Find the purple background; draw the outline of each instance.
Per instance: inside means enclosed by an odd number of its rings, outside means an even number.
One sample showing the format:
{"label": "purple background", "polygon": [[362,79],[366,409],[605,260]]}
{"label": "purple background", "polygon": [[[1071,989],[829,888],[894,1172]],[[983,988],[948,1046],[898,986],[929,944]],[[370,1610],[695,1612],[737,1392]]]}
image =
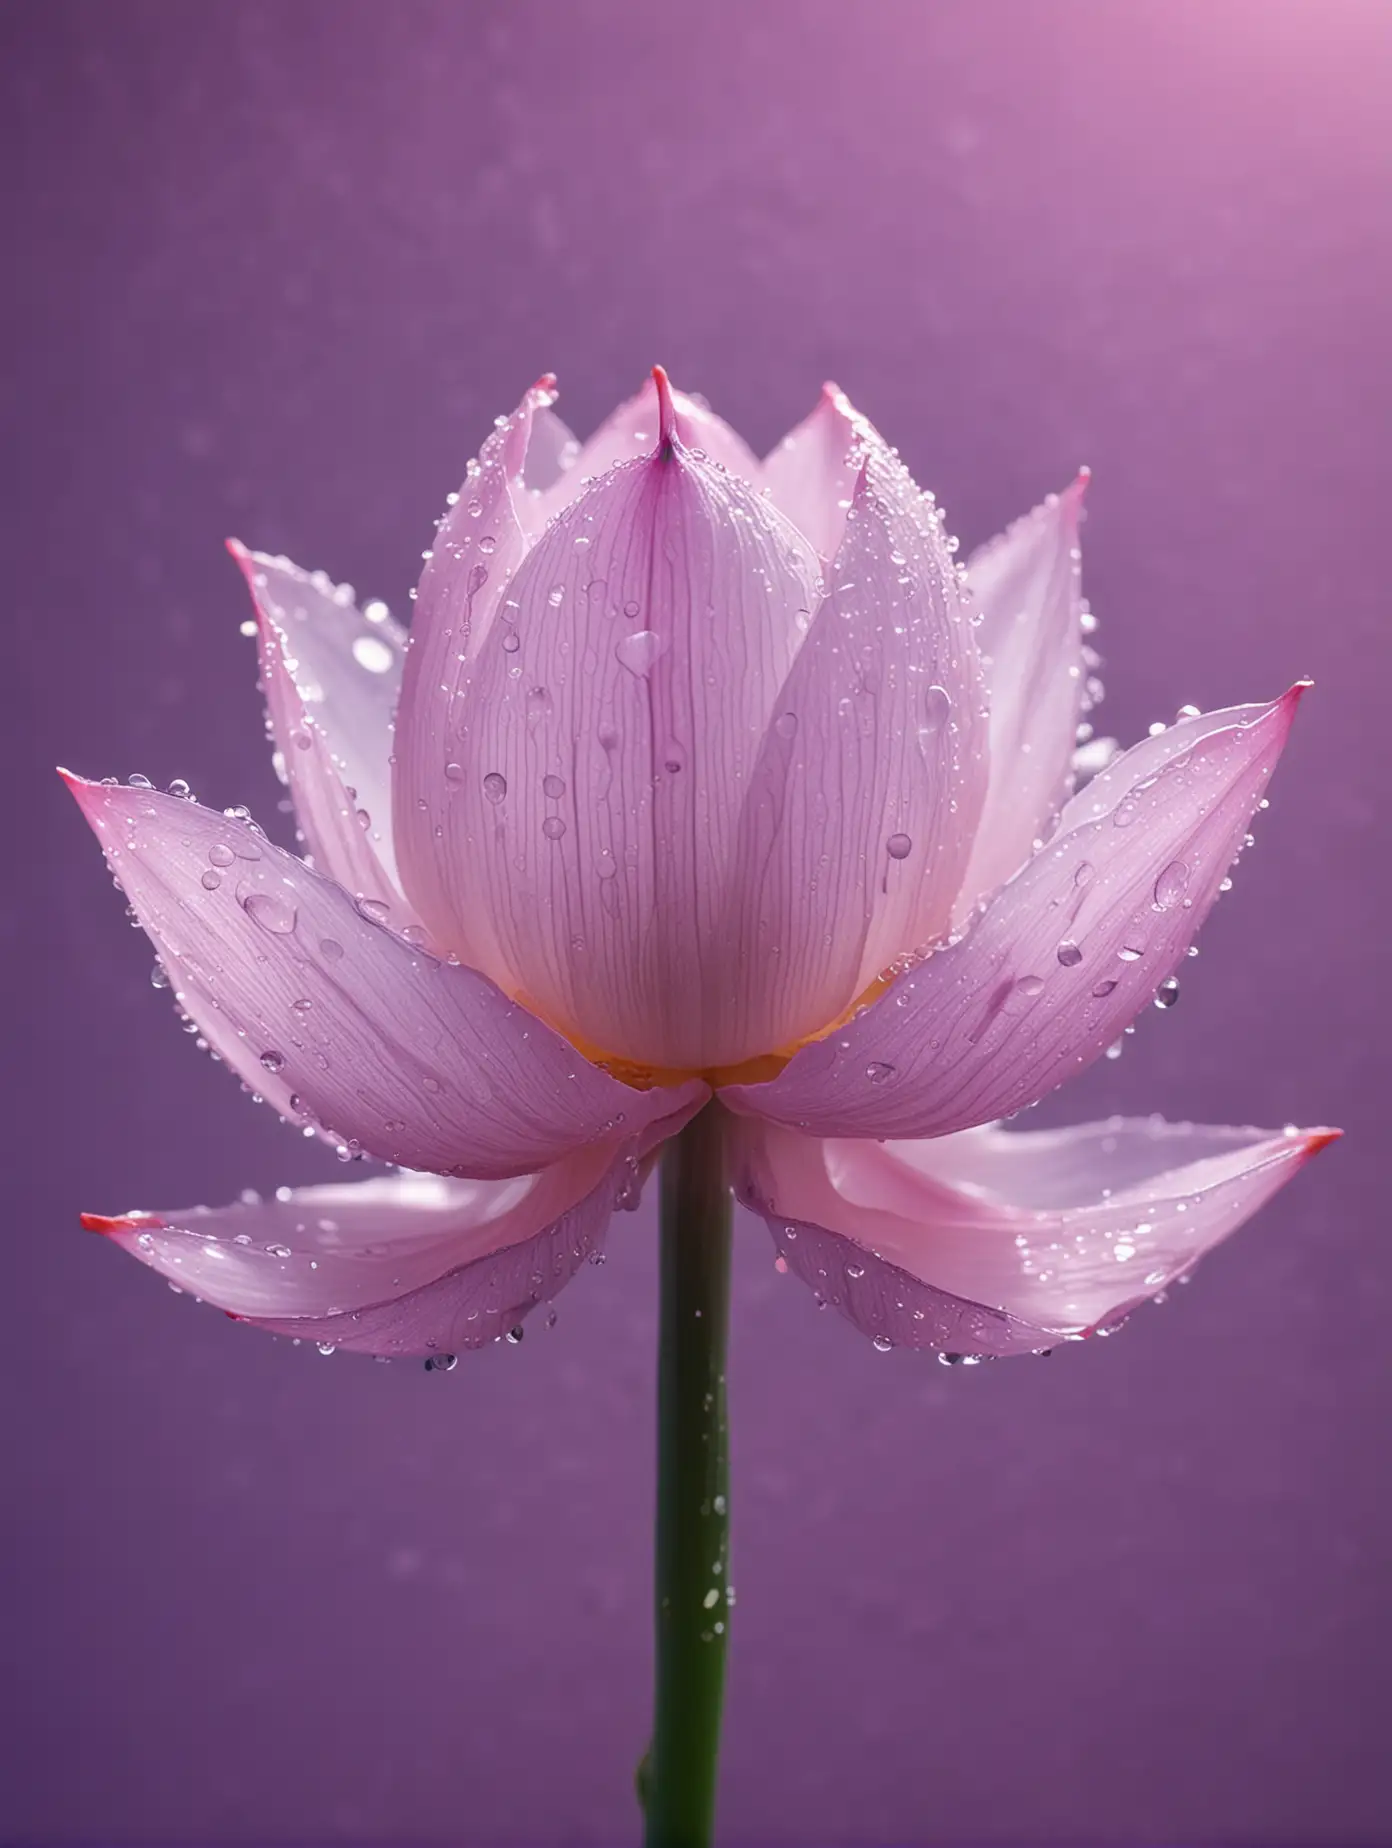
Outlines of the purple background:
{"label": "purple background", "polygon": [[971,544],[1088,462],[1096,472],[1084,567],[1107,659],[1105,721],[1128,741],[1180,703],[1258,698],[1316,676],[1256,844],[1185,974],[1183,1004],[1040,1113],[1040,1122],[1137,1109],[1238,1121],[1342,1123],[1350,1134],[1162,1311],[1147,1310],[1113,1343],[961,1374],[872,1348],[774,1270],[763,1230],[740,1224],[733,1367],[737,1591],[722,1821],[730,1842],[1366,1842],[1390,1839],[1387,1423],[1387,738],[1392,12],[1381,0],[921,0],[916,4],[486,4],[46,0],[0,13],[5,212],[5,682],[12,846],[3,912],[10,1059],[6,1600],[3,1835],[57,1841],[582,1843],[636,1838],[629,1774],[646,1726],[655,1262],[651,1201],[561,1300],[559,1326],[435,1376],[294,1350],[199,1309],[75,1228],[76,1209],[181,1203],[313,1176],[324,1164],[184,1042],[52,765],[171,778],[277,823],[229,530],[404,604],[431,522],[491,420],[548,366],[583,432],[659,358],[767,447],[832,375],[889,431]]}

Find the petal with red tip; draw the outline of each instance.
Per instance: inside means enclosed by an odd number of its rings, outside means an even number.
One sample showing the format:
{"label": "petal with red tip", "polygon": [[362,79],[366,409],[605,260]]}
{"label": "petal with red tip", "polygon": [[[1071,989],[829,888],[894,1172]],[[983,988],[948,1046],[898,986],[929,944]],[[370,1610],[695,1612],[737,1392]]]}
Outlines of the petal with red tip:
{"label": "petal with red tip", "polygon": [[300,829],[317,868],[355,894],[386,903],[398,929],[417,920],[399,895],[392,835],[391,770],[392,729],[406,651],[406,635],[379,605],[380,619],[370,619],[357,609],[349,589],[335,587],[322,572],[307,573],[284,558],[251,552],[234,539],[228,547],[246,578],[257,616],[260,664],[272,735]]}
{"label": "petal with red tip", "polygon": [[982,617],[978,640],[985,657],[990,703],[991,784],[956,914],[959,923],[1027,861],[1037,841],[1045,836],[1066,799],[1084,693],[1081,579],[1078,527],[1087,476],[1085,471],[1063,494],[1054,495],[970,557],[966,574]]}
{"label": "petal with red tip", "polygon": [[766,1218],[783,1261],[862,1330],[882,1343],[985,1356],[1031,1351],[1115,1325],[1132,1307],[1164,1290],[1252,1215],[1338,1132],[1324,1130],[1276,1132],[1116,1118],[1071,1129],[1020,1133],[990,1125],[928,1142],[817,1140],[787,1129],[745,1120],[732,1140],[736,1193]]}
{"label": "petal with red tip", "polygon": [[[589,483],[620,463],[648,456],[657,444],[661,415],[656,377],[663,369],[659,367],[646,379],[637,393],[618,407],[604,423],[580,447],[567,471],[543,497],[544,513],[551,518],[574,499]],[[712,463],[757,487],[761,479],[761,465],[738,433],[699,400],[670,386],[662,376],[683,429],[683,441]]]}
{"label": "petal with red tip", "polygon": [[839,388],[828,382],[811,414],[783,438],[762,464],[762,480],[774,502],[810,542],[825,561],[831,562],[839,549],[860,468],[860,460],[867,436],[879,440],[869,423],[857,414]]}
{"label": "petal with red tip", "polygon": [[[470,873],[451,861],[452,845],[446,828],[456,788],[471,763],[469,743],[462,733],[464,695],[480,651],[501,609],[510,581],[544,521],[540,496],[525,485],[529,467],[538,466],[544,479],[556,460],[558,437],[548,420],[556,381],[547,374],[534,385],[511,416],[498,421],[443,518],[418,588],[395,735],[394,832],[403,888],[420,917],[433,919],[439,941],[472,966],[498,968],[502,962],[486,917],[473,902]],[[540,463],[533,464],[534,434],[541,428]],[[501,610],[505,632],[515,604]]]}
{"label": "petal with red tip", "polygon": [[474,970],[440,962],[374,921],[371,910],[236,819],[145,789],[69,781],[140,921],[157,946],[178,1001],[225,1061],[284,1115],[390,1162],[443,1174],[491,1179],[531,1172],[598,1138],[637,1131],[706,1094],[702,1085],[642,1093],[616,1082]]}
{"label": "petal with red tip", "polygon": [[872,433],[826,595],[776,701],[743,806],[731,898],[744,964],[759,972],[744,1000],[754,1040],[765,1051],[813,1033],[841,1015],[872,980],[897,958],[946,934],[987,784],[986,720],[975,638],[936,511]]}
{"label": "petal with red tip", "polygon": [[508,589],[503,618],[484,641],[460,706],[459,776],[429,790],[444,833],[431,847],[437,884],[411,888],[434,935],[461,955],[486,942],[477,964],[580,1043],[655,1067],[698,1070],[766,1051],[749,999],[763,978],[732,931],[727,887],[741,802],[781,686],[818,593],[815,565],[783,517],[741,480],[694,456],[684,412],[673,399],[654,454],[616,467],[562,511],[529,555]]}
{"label": "petal with red tip", "polygon": [[356,1351],[389,1355],[446,1353],[483,1345],[518,1324],[533,1307],[555,1295],[585,1258],[599,1250],[614,1207],[636,1206],[647,1148],[680,1127],[690,1109],[637,1137],[594,1144],[535,1174],[494,1181],[462,1181],[406,1171],[355,1183],[280,1190],[272,1201],[248,1200],[225,1207],[131,1214],[101,1223],[111,1240],[182,1288],[237,1318],[277,1332]]}
{"label": "petal with red tip", "polygon": [[935,1137],[1011,1114],[1033,1102],[1101,1054],[1172,973],[1218,894],[1287,737],[1299,688],[1272,705],[1228,709],[1182,722],[1126,752],[1068,803],[1053,840],[1000,892],[966,936],[898,977],[875,1002],[842,1028],[799,1051],[774,1081],[724,1090],[729,1106],[825,1136]]}

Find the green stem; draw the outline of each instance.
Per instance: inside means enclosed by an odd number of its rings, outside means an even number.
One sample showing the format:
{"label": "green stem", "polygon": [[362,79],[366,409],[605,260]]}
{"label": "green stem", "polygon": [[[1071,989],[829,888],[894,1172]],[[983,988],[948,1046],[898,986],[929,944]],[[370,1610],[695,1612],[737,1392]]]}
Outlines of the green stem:
{"label": "green stem", "polygon": [[660,1328],[658,1379],[658,1470],[655,1573],[656,1613],[655,1709],[652,1742],[637,1781],[645,1808],[647,1848],[706,1848],[712,1839],[730,1601],[728,1582],[728,1445],[725,1384],[732,1206],[722,1151],[723,1110],[712,1102],[670,1143],[662,1162]]}

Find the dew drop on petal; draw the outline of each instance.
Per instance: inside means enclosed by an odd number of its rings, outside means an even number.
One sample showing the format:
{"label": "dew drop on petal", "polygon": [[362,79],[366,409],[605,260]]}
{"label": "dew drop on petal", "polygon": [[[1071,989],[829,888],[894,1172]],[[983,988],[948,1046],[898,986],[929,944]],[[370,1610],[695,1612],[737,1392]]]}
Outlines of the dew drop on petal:
{"label": "dew drop on petal", "polygon": [[1161,911],[1169,910],[1181,902],[1186,892],[1190,876],[1188,867],[1184,861],[1173,861],[1163,868],[1155,883],[1153,896],[1155,908]]}
{"label": "dew drop on petal", "polygon": [[502,802],[507,793],[507,780],[501,773],[495,771],[487,773],[483,779],[483,792],[489,801],[496,804]]}
{"label": "dew drop on petal", "polygon": [[274,935],[288,935],[294,930],[297,919],[297,909],[293,902],[275,892],[259,889],[248,892],[240,901],[249,917],[263,929]]}
{"label": "dew drop on petal", "polygon": [[266,1050],[260,1054],[259,1063],[266,1071],[274,1074],[283,1070],[286,1062],[284,1056],[277,1050]]}
{"label": "dew drop on petal", "polygon": [[933,732],[939,731],[949,718],[952,707],[951,697],[942,685],[934,683],[927,688],[924,697],[923,708],[924,715],[923,722],[924,729]]}
{"label": "dew drop on petal", "polygon": [[647,676],[665,648],[664,638],[650,630],[640,630],[623,637],[616,645],[615,652],[620,664],[628,671],[640,679]]}
{"label": "dew drop on petal", "polygon": [[1176,977],[1170,975],[1160,986],[1154,998],[1154,1005],[1158,1008],[1164,1010],[1173,1007],[1179,998],[1179,984]]}
{"label": "dew drop on petal", "polygon": [[894,1075],[896,1068],[893,1064],[881,1061],[871,1061],[866,1068],[866,1076],[871,1083],[878,1084],[885,1082]]}
{"label": "dew drop on petal", "polygon": [[565,782],[559,777],[552,774],[544,777],[542,785],[545,795],[553,799],[558,799],[565,794]]}
{"label": "dew drop on petal", "polygon": [[448,762],[444,768],[444,774],[447,781],[454,784],[458,784],[464,780],[465,773],[462,766],[456,762]]}
{"label": "dew drop on petal", "polygon": [[895,833],[886,840],[886,850],[890,858],[897,860],[903,860],[911,853],[913,844],[911,837],[903,833]]}
{"label": "dew drop on petal", "polygon": [[200,883],[208,891],[216,890],[221,884],[221,876],[217,871],[209,869],[202,873]]}
{"label": "dew drop on petal", "polygon": [[1117,981],[1113,979],[1107,979],[1096,983],[1091,992],[1093,997],[1101,999],[1110,995],[1118,985]]}
{"label": "dew drop on petal", "polygon": [[341,959],[344,953],[342,944],[333,939],[325,939],[320,941],[319,948],[320,954],[326,961],[335,962]]}
{"label": "dew drop on petal", "polygon": [[1081,962],[1083,953],[1079,945],[1074,940],[1066,939],[1059,943],[1056,953],[1058,962],[1064,967],[1075,967]]}
{"label": "dew drop on petal", "polygon": [[542,832],[547,839],[558,840],[566,833],[566,823],[561,817],[552,815],[545,818],[542,823]]}

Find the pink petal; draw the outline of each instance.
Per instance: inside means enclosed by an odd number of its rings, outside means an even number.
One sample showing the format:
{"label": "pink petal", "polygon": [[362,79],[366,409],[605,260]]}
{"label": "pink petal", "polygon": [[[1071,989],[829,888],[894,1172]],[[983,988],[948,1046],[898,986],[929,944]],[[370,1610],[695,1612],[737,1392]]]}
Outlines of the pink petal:
{"label": "pink petal", "polygon": [[756,972],[743,1001],[753,1043],[765,1052],[817,1031],[843,1014],[870,981],[907,951],[925,947],[946,933],[987,785],[987,723],[969,607],[963,605],[938,515],[871,432],[827,593],[781,692],[743,805],[732,893],[744,965]]}
{"label": "pink petal", "polygon": [[394,833],[403,886],[419,917],[448,922],[440,940],[473,967],[498,968],[502,960],[486,919],[473,903],[471,870],[451,860],[457,844],[447,829],[456,783],[469,756],[461,732],[464,690],[514,574],[543,522],[540,497],[525,488],[535,430],[542,427],[541,452],[554,460],[557,433],[542,421],[554,398],[554,379],[547,374],[529,391],[511,417],[498,422],[445,514],[418,588],[395,737]]}
{"label": "pink petal", "polygon": [[1301,687],[1271,705],[1234,708],[1179,723],[1124,754],[1068,804],[1054,838],[993,901],[967,936],[904,974],[846,1027],[798,1052],[773,1082],[723,1091],[730,1107],[822,1135],[934,1137],[1010,1114],[1033,1102],[1100,1054],[1172,973],[1218,893],[1287,736]]}
{"label": "pink petal", "polygon": [[1164,1291],[1263,1204],[1338,1131],[1275,1132],[1116,1118],[1068,1130],[1018,1133],[991,1126],[927,1142],[819,1141],[782,1127],[745,1122],[734,1140],[737,1194],[766,1218],[781,1256],[832,1305],[881,1343],[985,1355],[1037,1350],[1113,1326],[1137,1304]]}
{"label": "pink petal", "polygon": [[838,552],[858,475],[866,434],[874,434],[868,423],[855,412],[837,386],[827,383],[814,410],[779,443],[762,464],[762,479],[776,505],[807,538],[824,560],[830,562]]}
{"label": "pink petal", "polygon": [[986,658],[990,701],[991,786],[956,914],[959,922],[1021,867],[1050,828],[1070,791],[1070,773],[1084,697],[1081,580],[1078,525],[1087,478],[1085,470],[1065,493],[1051,497],[971,557],[966,573],[982,616],[979,641]]}
{"label": "pink petal", "polygon": [[335,588],[323,573],[308,574],[286,559],[250,552],[235,539],[227,545],[247,580],[257,617],[261,673],[278,764],[291,793],[300,830],[318,869],[353,893],[388,904],[392,923],[400,928],[416,921],[398,889],[392,837],[390,752],[406,647],[406,635],[379,604],[380,618],[372,621],[358,611],[349,588]]}
{"label": "pink petal", "polygon": [[574,466],[580,451],[580,444],[570,429],[546,402],[540,402],[534,410],[523,470],[523,485],[528,492],[539,495],[556,487]]}
{"label": "pink petal", "polygon": [[[657,444],[660,420],[658,396],[653,377],[649,376],[635,396],[620,405],[581,447],[566,475],[544,497],[545,514],[550,518],[576,498],[588,484],[618,464],[649,456]],[[673,388],[670,395],[688,447],[700,451],[703,458],[756,486],[761,484],[761,465],[740,436],[701,401]]]}
{"label": "pink petal", "polygon": [[693,454],[690,429],[674,404],[670,429],[651,456],[618,466],[563,511],[530,553],[508,590],[502,620],[486,639],[460,705],[459,773],[419,786],[445,831],[433,848],[435,884],[410,886],[433,933],[582,1044],[658,1068],[698,1070],[763,1052],[745,1005],[763,975],[746,967],[728,915],[727,886],[740,806],[772,708],[818,594],[815,567],[796,533],[751,487]]}
{"label": "pink petal", "polygon": [[225,1061],[279,1111],[342,1144],[412,1168],[487,1180],[530,1172],[622,1127],[630,1135],[706,1093],[700,1084],[641,1094],[603,1073],[473,970],[440,962],[373,920],[373,911],[241,822],[147,789],[94,784],[67,779],[141,922],[159,950],[177,999]]}
{"label": "pink petal", "polygon": [[613,1209],[638,1205],[645,1155],[699,1106],[695,1104],[637,1137],[596,1143],[533,1175],[493,1181],[463,1181],[403,1172],[358,1183],[279,1190],[275,1199],[102,1219],[87,1215],[85,1222],[199,1299],[272,1331],[371,1354],[446,1353],[482,1345],[518,1324],[537,1303],[553,1298],[586,1257],[599,1250]]}

